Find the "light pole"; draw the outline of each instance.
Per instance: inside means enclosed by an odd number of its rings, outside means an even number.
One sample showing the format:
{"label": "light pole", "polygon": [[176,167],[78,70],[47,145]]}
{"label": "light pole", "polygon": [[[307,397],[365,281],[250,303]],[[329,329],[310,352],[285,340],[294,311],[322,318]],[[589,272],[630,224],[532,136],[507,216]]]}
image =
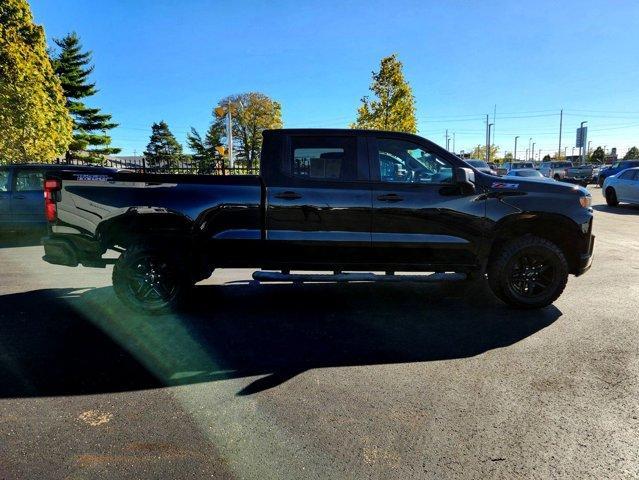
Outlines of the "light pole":
{"label": "light pole", "polygon": [[525,160],[528,160],[528,157],[529,149],[526,149],[525,154]]}
{"label": "light pole", "polygon": [[589,139],[588,144],[588,148],[587,152],[589,156],[590,155],[591,147],[591,142]]}
{"label": "light pole", "polygon": [[514,151],[513,157],[513,161],[516,161],[517,159],[517,141],[519,137],[520,136],[516,136],[515,138]]}
{"label": "light pole", "polygon": [[532,147],[532,149],[531,160],[534,161],[535,155],[535,148],[536,142],[533,142]]}
{"label": "light pole", "polygon": [[530,137],[529,140],[528,151],[527,149],[526,159],[525,159],[526,161],[530,159],[529,158],[528,153],[531,152],[531,147],[532,137]]}

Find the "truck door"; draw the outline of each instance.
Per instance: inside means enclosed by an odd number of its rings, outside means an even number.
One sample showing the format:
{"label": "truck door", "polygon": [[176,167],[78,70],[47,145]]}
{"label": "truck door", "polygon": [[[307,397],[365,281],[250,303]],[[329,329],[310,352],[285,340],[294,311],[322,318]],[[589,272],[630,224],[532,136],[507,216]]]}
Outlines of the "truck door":
{"label": "truck door", "polygon": [[464,194],[454,180],[455,165],[443,154],[433,152],[428,145],[390,137],[370,137],[372,191],[373,203],[372,242],[375,257],[379,262],[413,266],[444,265],[475,265],[477,251],[480,246],[482,229],[485,212],[485,202],[477,200],[479,193]]}
{"label": "truck door", "polygon": [[10,175],[10,170],[6,167],[0,167],[0,224],[8,224],[11,220],[11,208]]}
{"label": "truck door", "polygon": [[13,222],[17,224],[28,224],[33,225],[46,223],[44,212],[43,181],[44,178],[43,171],[30,169],[16,169],[14,173],[13,190],[11,196],[11,210]]}
{"label": "truck door", "polygon": [[266,187],[266,220],[265,236],[270,258],[282,262],[308,265],[319,264],[333,265],[358,263],[366,260],[370,253],[372,205],[365,140],[351,134],[328,136],[324,134],[287,135],[282,143],[279,162],[273,157]]}

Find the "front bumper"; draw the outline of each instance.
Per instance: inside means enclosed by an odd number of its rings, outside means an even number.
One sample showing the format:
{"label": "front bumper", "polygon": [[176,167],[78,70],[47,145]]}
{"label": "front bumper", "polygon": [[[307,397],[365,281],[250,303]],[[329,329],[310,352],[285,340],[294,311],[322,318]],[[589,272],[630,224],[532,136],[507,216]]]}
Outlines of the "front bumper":
{"label": "front bumper", "polygon": [[575,276],[579,276],[585,273],[591,268],[594,254],[594,247],[595,237],[594,235],[590,235],[589,245],[586,253],[581,254],[579,257],[579,262],[577,270],[575,273]]}

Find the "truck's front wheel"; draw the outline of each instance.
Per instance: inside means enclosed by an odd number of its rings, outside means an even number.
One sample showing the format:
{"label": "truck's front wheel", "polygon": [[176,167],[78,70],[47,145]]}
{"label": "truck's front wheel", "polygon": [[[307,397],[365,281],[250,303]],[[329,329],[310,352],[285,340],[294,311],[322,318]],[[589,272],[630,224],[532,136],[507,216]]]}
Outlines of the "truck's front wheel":
{"label": "truck's front wheel", "polygon": [[164,251],[141,245],[133,245],[122,254],[114,266],[112,278],[115,292],[119,299],[130,308],[139,312],[149,314],[160,314],[173,310],[178,304],[188,285],[176,257]]}
{"label": "truck's front wheel", "polygon": [[566,259],[560,248],[550,241],[534,236],[526,236],[509,243],[495,256],[488,269],[488,278],[491,289],[495,295],[507,304],[520,308],[539,308],[547,306],[556,300],[562,293],[567,282],[568,272],[568,267]]}

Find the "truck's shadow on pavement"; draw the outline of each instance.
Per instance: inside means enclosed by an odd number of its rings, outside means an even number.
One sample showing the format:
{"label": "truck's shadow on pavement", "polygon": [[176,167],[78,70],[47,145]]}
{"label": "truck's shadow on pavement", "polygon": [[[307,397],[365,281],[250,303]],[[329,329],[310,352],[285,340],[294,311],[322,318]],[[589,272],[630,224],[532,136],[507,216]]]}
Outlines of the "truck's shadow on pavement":
{"label": "truck's shadow on pavement", "polygon": [[245,395],[271,388],[299,373],[314,368],[406,362],[420,362],[468,357],[493,349],[510,345],[548,326],[562,314],[553,306],[537,311],[515,311],[497,302],[480,286],[463,289],[432,285],[398,284],[387,285],[371,284],[253,285],[196,286],[187,312],[176,315],[148,317],[131,313],[118,302],[111,288],[80,290],[59,289],[39,290],[0,297],[0,397],[71,395],[124,391],[211,381],[229,378],[264,375],[237,393]]}

